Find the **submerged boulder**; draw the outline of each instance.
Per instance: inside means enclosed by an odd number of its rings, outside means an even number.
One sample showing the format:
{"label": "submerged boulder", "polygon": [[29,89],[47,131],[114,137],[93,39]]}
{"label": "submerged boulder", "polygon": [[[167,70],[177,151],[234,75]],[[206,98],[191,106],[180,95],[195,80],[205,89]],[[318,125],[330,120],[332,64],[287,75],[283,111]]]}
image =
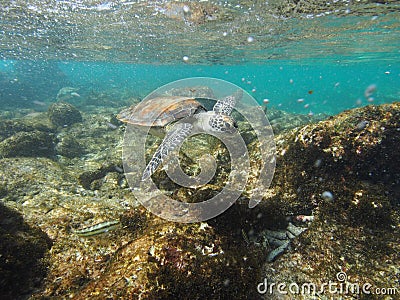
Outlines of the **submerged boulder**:
{"label": "submerged boulder", "polygon": [[1,276],[0,283],[0,298],[5,299],[26,299],[35,289],[39,288],[46,274],[46,269],[47,265],[43,259],[47,251],[51,248],[52,242],[46,234],[36,227],[32,227],[25,223],[21,215],[14,210],[8,208],[0,202],[0,272]]}
{"label": "submerged boulder", "polygon": [[60,141],[56,145],[55,149],[58,155],[61,155],[70,158],[78,157],[84,154],[85,150],[82,146],[74,137],[70,136],[66,136],[62,137]]}
{"label": "submerged boulder", "polygon": [[[97,266],[93,266],[93,261],[97,254],[92,251],[104,242],[104,238],[93,238],[91,248],[85,250],[78,246],[82,259],[74,262],[69,261],[67,266],[66,260],[74,250],[69,248],[65,253],[59,252],[59,258],[64,257],[60,261],[56,261],[57,267],[53,269],[47,288],[46,296],[65,296],[71,293],[79,298],[85,299],[95,297],[103,298],[116,297],[136,299],[166,299],[170,298],[185,299],[189,295],[196,299],[203,299],[212,295],[217,298],[221,298],[229,296],[238,299],[243,299],[247,296],[257,300],[257,293],[253,284],[261,274],[258,267],[263,259],[261,247],[245,247],[242,240],[235,241],[226,236],[220,235],[205,223],[200,223],[188,225],[166,222],[151,215],[142,208],[126,212],[124,216],[126,230],[118,233],[119,238],[105,238],[110,242],[115,239],[119,245],[118,250],[102,258],[99,257]],[[68,274],[61,275],[64,269],[69,269]],[[61,278],[60,282],[53,281],[57,276]],[[100,267],[102,272],[96,271]]]}
{"label": "submerged boulder", "polygon": [[60,127],[66,126],[73,125],[71,124],[82,122],[82,116],[78,109],[76,108],[72,105],[68,103],[64,102],[56,102],[51,105],[48,109],[48,115],[51,122],[56,126],[62,126]]}
{"label": "submerged boulder", "polygon": [[24,131],[18,132],[6,139],[0,142],[0,157],[10,157],[25,156],[32,157],[39,156],[50,157],[54,155],[54,136],[47,132],[33,130],[28,132]]}
{"label": "submerged boulder", "polygon": [[[263,280],[271,284],[288,284],[295,283],[299,286],[309,283],[314,284],[318,289],[329,282],[340,284],[344,275],[349,283],[357,284],[361,287],[365,284],[371,284],[373,289],[393,287],[399,289],[398,276],[400,272],[398,265],[400,249],[400,168],[400,155],[397,148],[400,142],[400,103],[364,107],[344,112],[325,121],[295,129],[285,134],[277,136],[277,166],[273,182],[269,191],[270,195],[260,205],[267,208],[270,202],[278,203],[276,213],[283,215],[290,215],[304,220],[306,215],[312,215],[313,222],[307,231],[294,240],[292,249],[272,263],[265,263]],[[264,294],[269,299],[280,299],[281,295],[275,288],[272,293]],[[330,295],[326,288],[325,293]]]}

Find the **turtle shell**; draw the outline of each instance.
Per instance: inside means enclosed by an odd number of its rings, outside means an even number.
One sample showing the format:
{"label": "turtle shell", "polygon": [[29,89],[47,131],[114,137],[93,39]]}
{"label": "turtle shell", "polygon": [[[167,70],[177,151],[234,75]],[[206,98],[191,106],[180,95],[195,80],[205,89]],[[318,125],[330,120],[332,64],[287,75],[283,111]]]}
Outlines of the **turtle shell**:
{"label": "turtle shell", "polygon": [[176,96],[163,96],[150,99],[147,99],[120,112],[117,117],[120,121],[135,125],[146,126],[148,127],[155,126],[163,127],[172,122],[193,115],[200,108],[204,108],[196,99],[188,97]]}

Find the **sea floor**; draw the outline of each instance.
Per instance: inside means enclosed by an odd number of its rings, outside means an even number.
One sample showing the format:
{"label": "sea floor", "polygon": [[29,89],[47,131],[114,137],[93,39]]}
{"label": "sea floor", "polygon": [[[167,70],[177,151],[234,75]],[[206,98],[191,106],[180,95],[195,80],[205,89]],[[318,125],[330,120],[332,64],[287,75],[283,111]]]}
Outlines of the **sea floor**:
{"label": "sea floor", "polygon": [[[331,117],[298,115],[276,110],[266,111],[274,130],[276,149],[276,167],[272,185],[262,190],[262,202],[252,210],[248,208],[249,198],[256,182],[257,170],[249,179],[246,189],[236,203],[223,214],[208,221],[191,224],[168,222],[157,217],[142,207],[131,191],[124,175],[121,156],[125,126],[114,118],[122,107],[95,107],[82,111],[64,102],[56,102],[45,111],[11,118],[6,112],[1,120],[0,165],[0,215],[0,270],[3,275],[0,285],[2,299],[39,299],[54,297],[85,299],[89,298],[164,299],[219,299],[230,297],[236,299],[281,298],[283,294],[271,283],[290,285],[312,283],[318,288],[330,282],[344,283],[342,276],[346,276],[346,282],[362,286],[369,283],[373,299],[383,299],[376,295],[378,290],[400,293],[400,270],[398,265],[400,249],[400,202],[399,175],[400,103],[368,106],[347,111]],[[218,177],[211,183],[199,188],[176,187],[161,169],[154,176],[155,182],[179,200],[204,201],[220,191],[229,168],[222,163]],[[260,146],[244,120],[239,123],[239,129],[246,138],[252,169],[261,162],[257,152]],[[347,299],[367,297],[365,292],[326,291],[317,297],[324,299],[337,295]],[[184,168],[195,173],[197,163],[190,159],[190,147],[182,147]],[[228,154],[222,145],[214,144],[210,149],[218,162],[223,162]],[[297,295],[295,290],[290,292],[297,297],[308,300],[311,295]],[[101,229],[90,234],[91,226],[96,224]],[[67,126],[59,126],[66,120],[74,120]],[[194,139],[193,143],[203,145],[204,141]],[[280,243],[273,236],[285,236]],[[155,150],[153,146],[148,149],[148,156]],[[386,299],[396,299],[392,294]]]}

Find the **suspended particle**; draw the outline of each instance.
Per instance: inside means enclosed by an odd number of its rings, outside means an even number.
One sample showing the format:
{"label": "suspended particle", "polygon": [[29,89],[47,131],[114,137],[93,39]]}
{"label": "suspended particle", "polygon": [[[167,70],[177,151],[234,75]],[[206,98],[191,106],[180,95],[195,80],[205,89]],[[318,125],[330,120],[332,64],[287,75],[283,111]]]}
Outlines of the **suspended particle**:
{"label": "suspended particle", "polygon": [[226,70],[224,73],[224,74],[228,74],[230,72]]}
{"label": "suspended particle", "polygon": [[372,84],[370,85],[365,89],[364,94],[365,98],[369,98],[376,90],[377,88],[376,84]]}
{"label": "suspended particle", "polygon": [[312,95],[310,94],[313,94],[313,90],[310,90],[309,89],[308,94]]}
{"label": "suspended particle", "polygon": [[293,84],[294,80],[293,82],[293,79],[291,79],[289,80],[290,84]]}
{"label": "suspended particle", "polygon": [[184,13],[189,13],[190,9],[189,6],[185,5],[184,4],[183,8],[182,8]]}
{"label": "suspended particle", "polygon": [[314,163],[314,167],[317,168],[319,168],[320,167],[322,163],[322,159],[317,159]]}
{"label": "suspended particle", "polygon": [[182,58],[184,62],[188,62],[189,61],[189,57],[187,56],[183,56],[183,58]]}
{"label": "suspended particle", "polygon": [[307,108],[311,105],[307,103],[307,104],[304,105],[304,108]]}
{"label": "suspended particle", "polygon": [[335,88],[339,86],[340,84],[340,82],[336,82],[334,86]]}
{"label": "suspended particle", "polygon": [[368,96],[367,101],[371,103],[374,102],[375,98],[374,100],[374,97],[369,97]]}
{"label": "suspended particle", "polygon": [[229,286],[230,282],[230,279],[225,279],[223,283],[223,284],[225,287]]}
{"label": "suspended particle", "polygon": [[297,99],[298,104],[299,103],[303,103],[304,102],[304,98],[299,98],[301,99]]}
{"label": "suspended particle", "polygon": [[271,101],[269,99],[265,98],[264,100],[263,98],[263,103],[266,104],[267,104]]}
{"label": "suspended particle", "polygon": [[356,105],[358,106],[362,105],[362,101],[359,97],[356,101]]}
{"label": "suspended particle", "polygon": [[390,74],[390,71],[386,71],[383,73],[387,74]]}
{"label": "suspended particle", "polygon": [[254,94],[256,92],[256,88],[254,88],[251,90]]}
{"label": "suspended particle", "polygon": [[222,34],[224,37],[228,35],[228,33],[227,32],[223,32],[223,34]]}
{"label": "suspended particle", "polygon": [[251,43],[254,42],[254,38],[251,36],[250,36],[247,38],[247,42]]}
{"label": "suspended particle", "polygon": [[245,82],[246,80],[243,76],[241,79],[242,82]]}

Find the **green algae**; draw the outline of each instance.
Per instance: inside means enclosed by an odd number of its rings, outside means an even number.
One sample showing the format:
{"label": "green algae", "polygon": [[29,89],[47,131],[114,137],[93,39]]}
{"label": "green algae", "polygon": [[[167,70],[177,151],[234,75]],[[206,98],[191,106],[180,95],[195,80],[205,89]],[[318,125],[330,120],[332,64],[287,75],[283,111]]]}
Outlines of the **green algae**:
{"label": "green algae", "polygon": [[28,132],[22,131],[16,133],[10,137],[0,142],[0,157],[13,157],[22,156],[39,157],[41,156],[50,157],[54,155],[54,138],[53,134],[45,133],[47,132],[33,130]]}
{"label": "green algae", "polygon": [[56,151],[58,155],[60,155],[64,156],[68,158],[81,157],[84,153],[85,155],[85,150],[82,146],[77,139],[71,136],[66,136],[61,138],[61,139],[57,144],[55,148]]}
{"label": "green algae", "polygon": [[56,102],[49,106],[48,111],[48,116],[51,122],[56,126],[60,126],[60,127],[72,125],[72,124],[82,122],[82,118],[81,114],[77,108],[70,104],[65,102]]}

